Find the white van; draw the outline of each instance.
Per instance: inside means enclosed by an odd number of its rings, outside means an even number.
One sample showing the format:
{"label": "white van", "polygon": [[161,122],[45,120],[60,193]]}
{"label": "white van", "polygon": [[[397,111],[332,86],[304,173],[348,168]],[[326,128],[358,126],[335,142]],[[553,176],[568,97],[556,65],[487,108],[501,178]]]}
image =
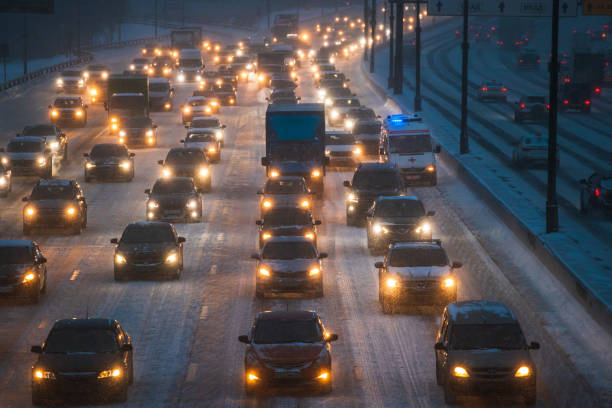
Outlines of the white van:
{"label": "white van", "polygon": [[186,82],[196,82],[202,80],[202,72],[204,68],[201,51],[198,49],[180,49],[177,71],[177,81],[181,83]]}
{"label": "white van", "polygon": [[437,185],[437,170],[435,154],[440,152],[440,145],[434,146],[431,139],[430,130],[418,115],[414,114],[410,115],[398,114],[387,116],[383,122],[382,141],[380,152],[385,161],[399,168],[403,179],[406,184],[428,184],[432,186]]}

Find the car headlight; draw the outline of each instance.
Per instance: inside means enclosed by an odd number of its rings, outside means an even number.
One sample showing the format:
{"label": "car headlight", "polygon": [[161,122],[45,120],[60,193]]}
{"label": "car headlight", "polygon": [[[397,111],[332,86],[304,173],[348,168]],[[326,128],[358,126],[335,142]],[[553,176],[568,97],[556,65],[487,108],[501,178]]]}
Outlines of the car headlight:
{"label": "car headlight", "polygon": [[270,200],[264,200],[262,204],[263,207],[266,208],[271,208],[273,204],[272,203]]}
{"label": "car headlight", "polygon": [[322,381],[326,381],[330,379],[330,373],[327,371],[323,371],[315,378],[318,380]]}
{"label": "car headlight", "polygon": [[125,161],[121,162],[119,166],[123,169],[130,169],[131,165],[132,164],[128,161]]}
{"label": "car headlight", "polygon": [[256,382],[260,380],[260,379],[256,374],[255,372],[248,372],[246,376],[248,382]]}
{"label": "car headlight", "polygon": [[77,211],[75,207],[67,207],[65,213],[66,211],[66,215],[70,216],[74,216],[77,212]]}
{"label": "car headlight", "polygon": [[333,102],[331,98],[325,98],[325,105],[327,106],[331,106]]}
{"label": "car headlight", "polygon": [[79,117],[83,116],[84,112],[83,111],[79,109],[80,110],[76,110],[75,112],[75,116]]}
{"label": "car headlight", "polygon": [[349,119],[348,118],[345,122],[345,128],[348,130],[352,130],[354,124],[353,120]]}
{"label": "car headlight", "polygon": [[270,276],[270,271],[267,269],[263,267],[260,267],[259,270],[259,274],[266,277]]}
{"label": "car headlight", "polygon": [[319,89],[318,91],[317,89],[317,94],[320,98],[324,98],[326,95],[326,90],[324,89]]}
{"label": "car headlight", "polygon": [[270,177],[274,178],[279,176],[280,175],[278,171],[276,170],[271,170],[270,173]]}
{"label": "car headlight", "polygon": [[362,149],[359,147],[355,147],[352,152],[355,155],[360,155],[362,153]]}
{"label": "car headlight", "polygon": [[58,150],[59,146],[59,142],[55,141],[54,141],[49,144],[51,149],[55,151]]}
{"label": "car headlight", "polygon": [[447,288],[451,288],[455,286],[455,279],[452,277],[447,277],[443,279],[442,283],[443,287]]}
{"label": "car headlight", "polygon": [[215,107],[219,104],[215,101],[212,101],[211,104],[211,106]]}
{"label": "car headlight", "polygon": [[162,168],[162,176],[165,177],[171,177],[172,175],[172,171],[169,169],[168,168],[164,168],[163,170]]}
{"label": "car headlight", "polygon": [[120,130],[119,132],[119,136],[121,137],[125,137],[126,135],[126,131],[124,130]]}
{"label": "car headlight", "polygon": [[436,171],[435,170],[435,166],[431,165],[429,165],[426,167],[426,171],[431,173],[432,172]]}
{"label": "car headlight", "polygon": [[272,236],[272,234],[268,232],[264,232],[263,234],[262,232],[262,239],[265,240],[270,239]]}
{"label": "car headlight", "polygon": [[415,231],[418,233],[427,233],[431,232],[431,226],[429,223],[425,222],[418,226]]}
{"label": "car headlight", "polygon": [[221,140],[223,137],[223,133],[219,130],[215,132],[215,136],[217,140]]}
{"label": "car headlight", "polygon": [[115,254],[115,263],[118,264],[125,264],[126,262],[126,258],[121,254]]}
{"label": "car headlight", "polygon": [[116,131],[118,128],[118,124],[116,123],[112,123],[111,126],[111,130]]}
{"label": "car headlight", "polygon": [[330,151],[329,149],[325,149],[325,155],[328,156],[332,153]]}
{"label": "car headlight", "polygon": [[59,77],[56,81],[56,85],[58,86],[62,86],[63,84],[63,80],[60,78]]}
{"label": "car headlight", "polygon": [[53,109],[51,112],[51,116],[53,117],[57,117],[59,116],[59,112],[57,110]]}
{"label": "car headlight", "polygon": [[116,377],[120,377],[122,374],[122,370],[119,368],[113,368],[115,369],[106,370],[102,371],[98,376],[99,379],[104,378]]}
{"label": "car headlight", "polygon": [[383,229],[381,225],[379,224],[375,224],[373,227],[373,231],[377,234],[379,234],[383,232]]}
{"label": "car headlight", "polygon": [[531,375],[531,372],[529,367],[525,365],[521,366],[520,366],[515,373],[515,377],[526,377]]}
{"label": "car headlight", "polygon": [[184,82],[185,80],[185,75],[183,73],[179,73],[177,78],[179,82]]}
{"label": "car headlight", "polygon": [[246,69],[250,71],[251,70],[253,69],[253,64],[249,63],[246,65]]}
{"label": "car headlight", "polygon": [[146,136],[151,137],[153,136],[153,130],[150,129],[146,131]]}
{"label": "car headlight", "polygon": [[312,171],[311,175],[312,177],[317,178],[321,176],[321,174],[320,170],[316,169]]}
{"label": "car headlight", "polygon": [[36,214],[36,208],[32,206],[27,206],[25,210],[25,214],[28,216],[32,216]]}
{"label": "car headlight", "polygon": [[6,177],[2,176],[0,176],[0,186],[5,186],[7,184],[7,180]]}
{"label": "car headlight", "polygon": [[35,369],[33,374],[34,378],[39,380],[46,379],[56,379],[56,378],[53,372],[42,368],[37,368],[39,369]]}
{"label": "car headlight", "polygon": [[148,71],[148,73],[152,75],[153,73],[154,75],[154,70],[153,68],[149,68]]}
{"label": "car headlight", "polygon": [[24,275],[22,280],[24,283],[29,282],[30,282],[36,279],[36,274],[31,272]]}
{"label": "car headlight", "polygon": [[135,65],[134,64],[130,64],[130,70],[135,70]]}
{"label": "car headlight", "polygon": [[0,161],[3,165],[7,165],[9,163],[9,159],[6,157],[2,157],[0,160]]}
{"label": "car headlight", "polygon": [[316,235],[312,232],[309,232],[305,234],[304,237],[310,240],[314,240],[315,236]]}
{"label": "car headlight", "polygon": [[386,282],[386,286],[389,288],[396,288],[398,285],[398,280],[394,278],[387,278]]}
{"label": "car headlight", "polygon": [[263,83],[265,79],[264,75],[259,75],[258,78],[258,82]]}
{"label": "car headlight", "polygon": [[209,106],[206,106],[205,109],[205,113],[211,113],[212,110],[211,109]]}
{"label": "car headlight", "polygon": [[186,114],[189,114],[191,112],[191,108],[187,106],[183,108],[183,112]]}
{"label": "car headlight", "polygon": [[167,101],[164,105],[164,109],[169,109],[171,108],[171,104],[168,102]]}
{"label": "car headlight", "polygon": [[339,112],[336,110],[332,110],[330,115],[331,117],[331,119],[337,119],[339,116]]}
{"label": "car headlight", "polygon": [[44,157],[39,157],[37,160],[37,162],[39,166],[43,166],[47,163],[47,159]]}
{"label": "car headlight", "polygon": [[209,175],[209,171],[208,168],[201,168],[198,173],[199,176],[202,177],[207,177]]}
{"label": "car headlight", "polygon": [[154,209],[159,207],[159,204],[157,202],[153,201],[149,201],[147,206],[148,206],[149,209]]}
{"label": "car headlight", "polygon": [[320,274],[320,269],[318,267],[314,267],[310,269],[309,270],[309,276],[315,276]]}
{"label": "car headlight", "polygon": [[468,372],[464,367],[460,366],[455,366],[453,369],[453,375],[457,377],[460,377],[465,378],[469,377],[469,373]]}
{"label": "car headlight", "polygon": [[354,203],[358,202],[358,197],[353,193],[349,193],[348,196],[348,201],[350,202],[354,202]]}
{"label": "car headlight", "polygon": [[194,209],[197,207],[197,201],[192,199],[187,202],[187,208]]}
{"label": "car headlight", "polygon": [[216,152],[216,148],[213,146],[212,146],[208,148],[208,152],[210,153],[214,153]]}
{"label": "car headlight", "polygon": [[303,200],[300,202],[300,206],[303,208],[307,208],[311,205],[310,204],[309,200]]}
{"label": "car headlight", "polygon": [[90,89],[90,95],[93,96],[97,96],[98,94],[98,90],[94,88]]}
{"label": "car headlight", "polygon": [[87,169],[91,169],[91,168],[95,167],[95,164],[91,162],[86,162],[85,166]]}
{"label": "car headlight", "polygon": [[101,78],[103,79],[107,79],[108,77],[108,72],[105,71],[101,73]]}
{"label": "car headlight", "polygon": [[166,257],[165,262],[168,263],[176,263],[178,260],[178,255],[175,253],[171,253]]}

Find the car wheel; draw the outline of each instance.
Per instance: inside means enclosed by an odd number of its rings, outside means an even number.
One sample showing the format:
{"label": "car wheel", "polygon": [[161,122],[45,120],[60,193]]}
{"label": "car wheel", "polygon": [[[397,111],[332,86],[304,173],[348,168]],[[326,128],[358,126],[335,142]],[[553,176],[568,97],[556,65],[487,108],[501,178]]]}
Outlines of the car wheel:
{"label": "car wheel", "polygon": [[115,399],[117,403],[123,403],[127,402],[128,398],[128,386],[126,382],[121,388],[118,392]]}
{"label": "car wheel", "polygon": [[79,225],[74,226],[72,231],[72,235],[80,235],[82,231],[82,224],[77,224]]}
{"label": "car wheel", "polygon": [[87,172],[84,172],[84,181],[87,183],[91,182],[91,177],[88,176]]}
{"label": "car wheel", "polygon": [[40,293],[46,293],[47,285],[47,275],[46,270],[43,275],[43,285],[40,291],[42,292]]}
{"label": "car wheel", "polygon": [[431,179],[430,184],[430,186],[436,186],[437,184],[437,175],[434,174]]}
{"label": "car wheel", "polygon": [[315,297],[320,298],[321,298],[325,295],[324,294],[323,284],[321,283],[320,287],[316,290],[315,295]]}
{"label": "car wheel", "polygon": [[333,386],[331,380],[328,383],[320,387],[321,393],[324,394],[328,394],[332,392],[333,390]]}
{"label": "car wheel", "polygon": [[258,391],[258,389],[255,385],[251,385],[247,383],[245,383],[245,392],[247,396],[252,396],[257,395]]}
{"label": "car wheel", "polygon": [[450,385],[447,380],[444,385],[444,400],[447,405],[452,405],[456,404],[457,400],[457,396],[455,392],[452,389]]}
{"label": "car wheel", "polygon": [[133,355],[130,351],[128,370],[128,384],[131,385],[134,383],[134,376],[133,359]]}
{"label": "car wheel", "polygon": [[259,290],[256,287],[255,295],[256,299],[264,299],[265,297],[265,293],[263,291]]}
{"label": "car wheel", "polygon": [[382,296],[382,310],[384,314],[393,314],[394,311],[391,299],[389,299],[389,296],[385,295],[383,291]]}
{"label": "car wheel", "polygon": [[172,276],[172,280],[179,280],[181,275],[181,268],[177,268],[173,275]]}
{"label": "car wheel", "polygon": [[536,404],[537,398],[537,392],[535,387],[532,387],[534,388],[528,390],[523,393],[523,397],[524,403],[527,406],[533,406]]}

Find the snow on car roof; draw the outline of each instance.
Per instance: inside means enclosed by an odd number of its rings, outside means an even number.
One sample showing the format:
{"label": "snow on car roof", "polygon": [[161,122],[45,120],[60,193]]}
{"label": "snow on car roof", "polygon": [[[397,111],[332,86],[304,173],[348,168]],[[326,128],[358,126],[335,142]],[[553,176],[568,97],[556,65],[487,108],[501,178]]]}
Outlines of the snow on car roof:
{"label": "snow on car roof", "polygon": [[452,303],[447,306],[447,310],[455,324],[513,324],[517,323],[517,319],[510,309],[500,302],[489,300],[472,300]]}

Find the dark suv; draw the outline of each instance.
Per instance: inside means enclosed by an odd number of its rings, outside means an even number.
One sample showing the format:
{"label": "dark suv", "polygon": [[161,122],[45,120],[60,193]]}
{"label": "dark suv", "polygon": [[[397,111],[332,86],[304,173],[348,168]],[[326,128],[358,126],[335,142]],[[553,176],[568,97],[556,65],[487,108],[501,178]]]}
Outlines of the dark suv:
{"label": "dark suv", "polygon": [[351,226],[361,225],[367,213],[375,200],[380,196],[399,196],[405,192],[405,187],[398,169],[389,164],[369,162],[371,163],[361,163],[354,174],[352,181],[344,181],[343,185],[348,189],[346,201],[346,225]]}
{"label": "dark suv", "polygon": [[114,238],[109,241],[116,245],[114,256],[114,279],[118,281],[123,280],[129,274],[139,274],[148,276],[153,273],[164,273],[174,279],[178,279],[183,268],[183,245],[185,238],[178,236],[172,224],[161,222],[140,222],[128,225],[125,229],[120,240]]}
{"label": "dark suv", "polygon": [[41,293],[45,291],[47,279],[46,259],[35,242],[27,240],[0,240],[0,294],[13,295],[20,297],[27,297],[31,302],[36,303],[40,300]]}
{"label": "dark suv", "polygon": [[372,207],[367,213],[367,239],[368,247],[374,254],[386,249],[389,243],[395,241],[426,240],[431,239],[432,235],[431,223],[427,217],[431,217],[436,213],[432,211],[426,212],[424,207],[420,200],[415,196],[382,196],[377,198]]}
{"label": "dark suv", "polygon": [[162,174],[164,178],[173,177],[191,177],[197,187],[206,192],[210,192],[212,187],[212,176],[209,162],[201,148],[193,147],[189,148],[183,147],[170,148],[165,160],[159,160],[158,163],[162,166]]}
{"label": "dark suv", "polygon": [[515,102],[514,118],[515,122],[519,123],[528,120],[541,122],[545,122],[548,120],[549,106],[544,96],[534,95],[529,96],[524,96],[519,99],[519,101]]}
{"label": "dark suv", "polygon": [[441,326],[437,335],[435,347],[436,371],[436,380],[439,385],[443,385],[445,402],[451,404],[456,402],[458,394],[471,394],[487,392],[505,393],[522,396],[526,405],[531,406],[536,403],[536,368],[528,350],[539,350],[539,344],[535,342],[527,344],[518,321],[512,311],[502,304],[495,301],[482,300],[450,303],[443,312]]}
{"label": "dark suv", "polygon": [[63,399],[64,397],[99,398],[101,397],[123,403],[128,399],[128,387],[134,381],[133,364],[133,351],[130,337],[116,320],[99,318],[93,319],[72,319],[57,320],[43,344],[31,346],[31,351],[39,355],[37,360],[32,367],[32,405],[41,405],[51,400]]}
{"label": "dark suv", "polygon": [[338,340],[338,335],[330,333],[326,330],[317,313],[310,311],[273,312],[267,311],[258,314],[248,334],[239,336],[238,340],[246,345],[244,364],[245,388],[247,395],[251,395],[270,386],[305,384],[325,392],[332,392],[332,359],[330,342]]}
{"label": "dark suv", "polygon": [[29,176],[33,175],[45,178],[51,178],[53,173],[53,158],[51,149],[47,147],[45,139],[40,137],[28,136],[18,136],[11,139],[5,149],[0,147],[0,152],[7,152],[2,158],[2,164],[10,167],[14,176]]}
{"label": "dark suv", "polygon": [[200,222],[202,218],[202,202],[200,192],[196,187],[192,179],[188,177],[169,177],[157,180],[151,189],[146,189],[145,193],[148,197],[146,205],[146,216],[148,220],[181,220],[189,222]]}
{"label": "dark suv", "polygon": [[34,187],[30,196],[23,197],[22,201],[27,203],[23,211],[23,233],[28,236],[34,228],[58,228],[67,229],[74,234],[80,234],[87,224],[87,203],[80,185],[74,180],[40,180]]}
{"label": "dark suv", "polygon": [[122,179],[126,181],[131,181],[134,177],[135,173],[134,166],[135,153],[130,153],[125,145],[111,143],[95,144],[90,153],[84,153],[83,155],[86,159],[84,165],[84,178],[85,182],[90,182],[92,178],[99,179]]}

